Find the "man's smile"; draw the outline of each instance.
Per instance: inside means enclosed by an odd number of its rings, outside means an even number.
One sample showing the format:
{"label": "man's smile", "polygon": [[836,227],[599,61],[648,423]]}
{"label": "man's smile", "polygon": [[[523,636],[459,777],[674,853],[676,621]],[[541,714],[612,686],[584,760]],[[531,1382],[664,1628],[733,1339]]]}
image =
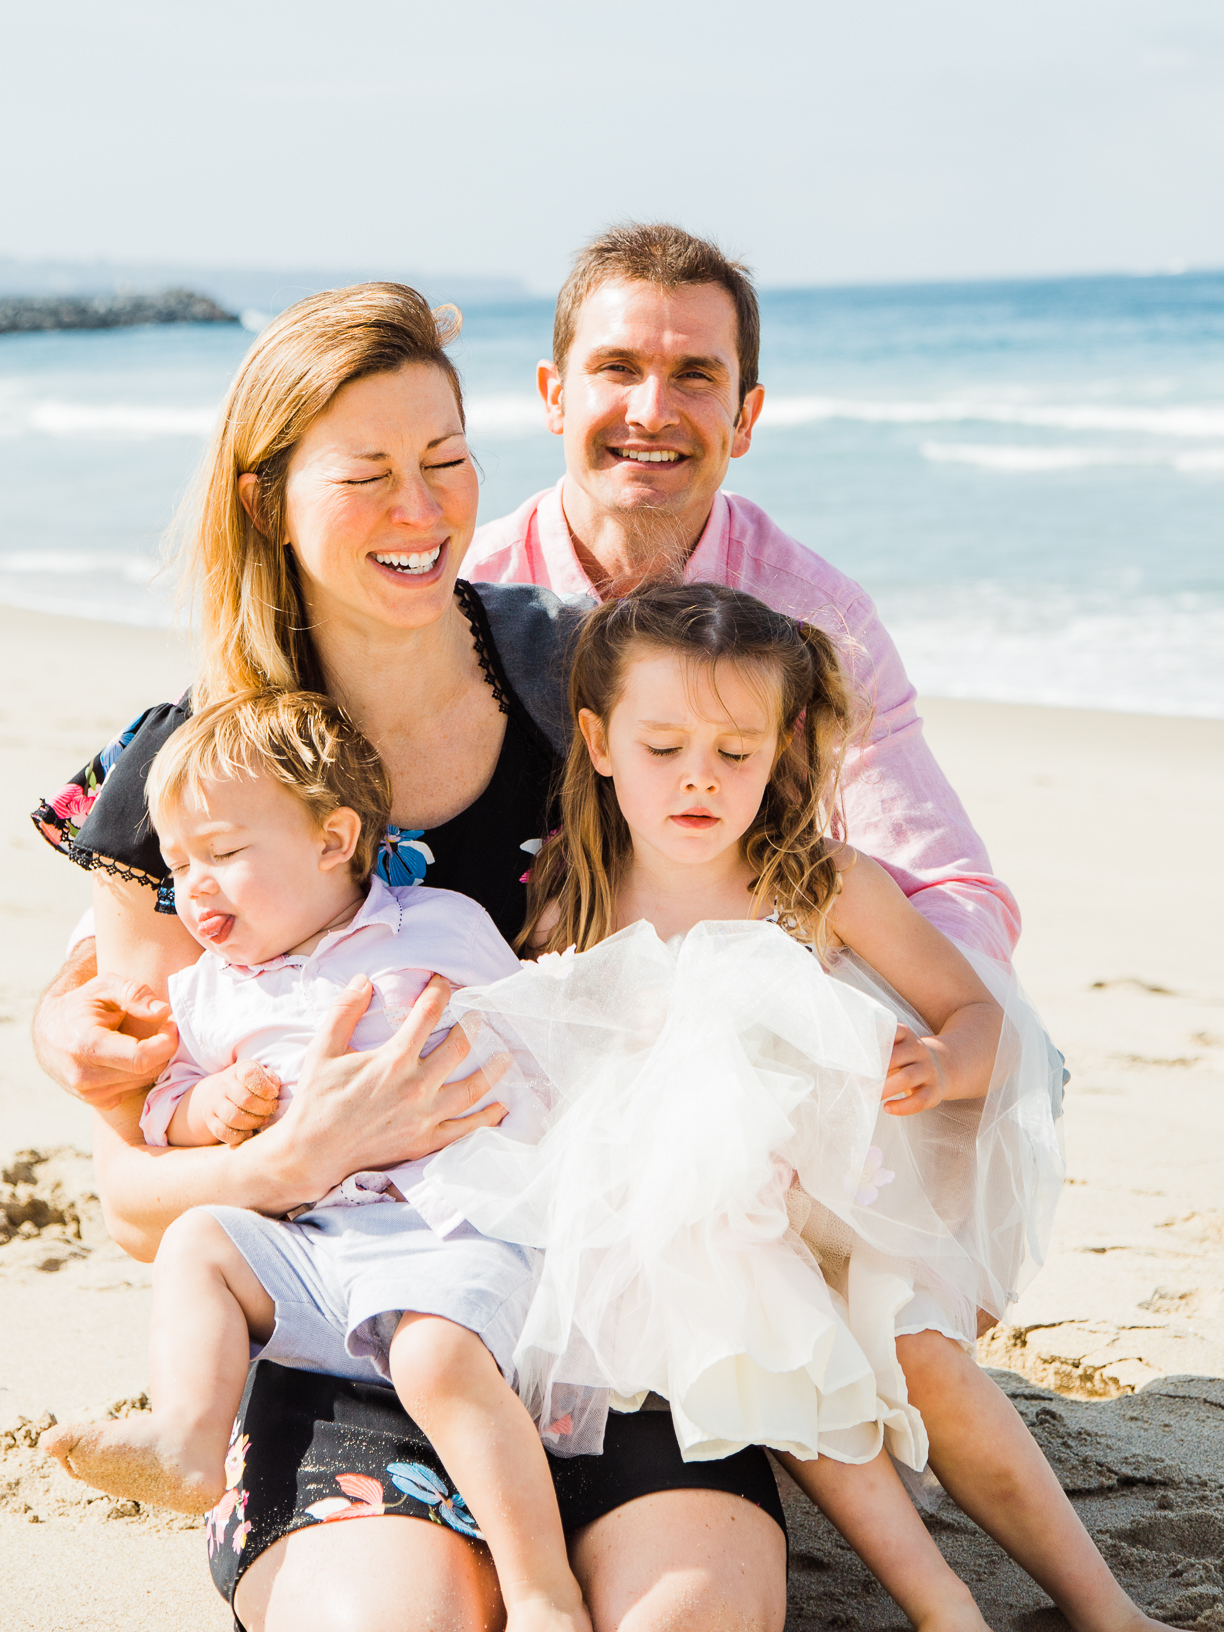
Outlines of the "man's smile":
{"label": "man's smile", "polygon": [[607,450],[618,460],[642,463],[674,463],[687,460],[689,455],[671,449],[636,449],[617,447],[611,447]]}

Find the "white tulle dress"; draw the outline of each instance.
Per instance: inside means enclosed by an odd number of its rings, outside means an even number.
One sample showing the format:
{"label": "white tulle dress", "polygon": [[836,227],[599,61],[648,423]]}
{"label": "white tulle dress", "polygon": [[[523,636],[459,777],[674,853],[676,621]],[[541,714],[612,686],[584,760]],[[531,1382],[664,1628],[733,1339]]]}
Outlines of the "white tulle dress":
{"label": "white tulle dress", "polygon": [[1062,1176],[1053,1049],[1008,972],[967,952],[1007,1016],[989,1095],[900,1118],[881,1112],[881,1094],[898,1019],[927,1028],[861,961],[844,953],[831,971],[772,923],[707,922],[667,944],[643,921],[582,954],[550,955],[496,985],[457,992],[453,1004],[470,1034],[493,1029],[546,1107],[544,1136],[534,1144],[482,1129],[438,1155],[411,1201],[443,1233],[464,1218],[488,1235],[544,1249],[539,1281],[515,1355],[516,1384],[550,1448],[564,1455],[599,1451],[608,1408],[635,1409],[651,1392],[668,1401],[685,1459],[719,1458],[749,1444],[857,1463],[886,1449],[916,1471],[926,1464],[926,1433],[908,1398],[894,1343],[900,1333],[936,1328],[972,1347],[978,1307],[1000,1316],[1043,1253]]}

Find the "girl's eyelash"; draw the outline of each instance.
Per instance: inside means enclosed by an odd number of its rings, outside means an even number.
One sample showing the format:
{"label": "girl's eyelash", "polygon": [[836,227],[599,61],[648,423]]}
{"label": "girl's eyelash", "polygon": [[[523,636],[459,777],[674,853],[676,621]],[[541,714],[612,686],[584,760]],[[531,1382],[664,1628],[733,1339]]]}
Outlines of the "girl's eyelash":
{"label": "girl's eyelash", "polygon": [[662,748],[654,747],[650,745],[646,745],[649,753],[655,757],[669,757],[679,751],[677,747]]}
{"label": "girl's eyelash", "polygon": [[467,462],[465,456],[451,461],[444,462],[426,467],[432,469],[443,469],[456,468]]}

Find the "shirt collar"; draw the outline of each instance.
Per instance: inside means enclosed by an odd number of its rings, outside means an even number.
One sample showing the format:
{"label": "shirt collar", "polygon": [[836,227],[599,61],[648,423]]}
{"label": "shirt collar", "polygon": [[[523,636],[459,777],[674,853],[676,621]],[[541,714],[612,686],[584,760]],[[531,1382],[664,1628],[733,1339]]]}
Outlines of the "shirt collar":
{"label": "shirt collar", "polygon": [[[539,500],[535,517],[538,545],[545,564],[547,585],[557,594],[577,593],[599,599],[596,590],[578,559],[562,504],[563,478]],[[730,529],[730,506],[723,490],[715,493],[709,517],[686,566],[684,577],[686,582],[725,581]]]}
{"label": "shirt collar", "polygon": [[[367,896],[350,922],[326,934],[312,953],[305,957],[283,954],[256,965],[226,964],[232,979],[243,981],[278,970],[292,963],[309,963],[357,932],[375,926],[384,926],[393,934],[402,927],[404,909],[396,894],[375,874],[371,879]],[[225,960],[216,952],[209,954],[225,965]]]}

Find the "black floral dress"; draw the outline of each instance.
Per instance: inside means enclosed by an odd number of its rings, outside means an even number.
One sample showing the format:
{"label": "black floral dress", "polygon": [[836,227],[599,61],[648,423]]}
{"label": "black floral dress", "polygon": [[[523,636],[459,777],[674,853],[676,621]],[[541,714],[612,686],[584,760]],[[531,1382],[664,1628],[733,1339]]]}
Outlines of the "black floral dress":
{"label": "black floral dress", "polygon": [[[390,1388],[256,1361],[251,1368],[226,1462],[227,1490],[205,1523],[213,1581],[230,1602],[244,1569],[272,1543],[300,1529],[376,1516],[400,1516],[437,1524],[478,1540],[481,1532],[429,1441]],[[458,584],[457,590],[486,678],[507,720],[502,749],[490,783],[466,811],[430,831],[388,828],[376,870],[392,886],[422,882],[468,895],[483,905],[507,940],[517,935],[525,917],[527,872],[540,840],[555,824],[553,793],[560,762],[556,725],[565,683],[565,650],[559,633],[550,648],[543,626],[533,628],[531,661],[551,676],[559,706],[530,713],[511,681],[490,621],[501,586]],[[146,884],[157,892],[157,910],[174,912],[173,890],[144,808],[144,781],[155,752],[191,711],[188,697],[144,712],[32,817],[47,840],[80,866]],[[603,1455],[550,1460],[563,1523],[571,1532],[637,1497],[668,1489],[716,1489],[743,1497],[766,1511],[786,1530],[776,1486],[764,1452],[752,1448],[720,1461],[684,1464],[665,1408],[609,1417]]]}

